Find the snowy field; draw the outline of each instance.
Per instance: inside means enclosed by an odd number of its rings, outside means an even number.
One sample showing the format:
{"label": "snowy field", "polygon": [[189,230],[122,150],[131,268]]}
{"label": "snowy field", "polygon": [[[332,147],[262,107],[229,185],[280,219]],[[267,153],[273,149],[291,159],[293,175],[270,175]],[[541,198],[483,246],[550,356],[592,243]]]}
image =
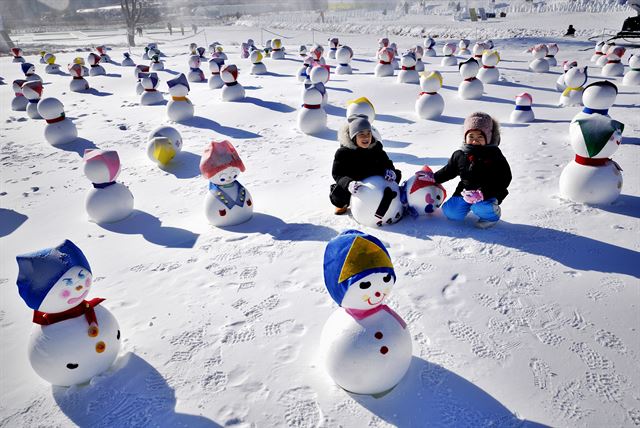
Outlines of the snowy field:
{"label": "snowy field", "polygon": [[[79,129],[79,141],[55,149],[43,139],[44,122],[10,110],[11,81],[22,76],[19,65],[0,57],[1,89],[0,294],[0,426],[147,426],[322,427],[640,426],[639,313],[640,239],[640,88],[622,87],[609,115],[625,124],[623,143],[613,157],[625,171],[621,197],[612,205],[592,207],[559,198],[559,174],[574,155],[568,140],[568,124],[579,108],[557,108],[559,66],[544,75],[529,72],[526,48],[540,41],[559,43],[558,62],[572,58],[589,67],[590,83],[599,79],[599,69],[589,62],[594,44],[582,36],[570,41],[557,36],[571,23],[589,36],[607,28],[618,29],[628,13],[523,15],[512,18],[530,33],[517,39],[507,23],[488,24],[454,23],[458,36],[492,38],[502,57],[500,83],[486,86],[482,100],[462,101],[456,91],[461,78],[456,67],[440,67],[440,58],[425,58],[427,68],[444,74],[445,115],[434,121],[418,120],[413,109],[419,87],[372,76],[378,35],[344,31],[336,35],[355,50],[354,75],[333,76],[329,82],[328,130],[318,136],[307,136],[295,129],[302,88],[294,76],[300,65],[298,45],[313,42],[307,30],[268,27],[282,35],[289,54],[285,61],[265,60],[270,75],[249,76],[250,61],[239,58],[239,42],[271,37],[256,27],[213,27],[191,38],[165,34],[137,39],[140,46],[155,40],[167,56],[160,89],[166,91],[166,81],[187,70],[188,43],[223,42],[231,63],[237,64],[248,97],[242,102],[226,103],[205,83],[190,85],[197,116],[186,124],[175,124],[185,140],[182,154],[163,171],[146,158],[146,134],[165,121],[166,106],[139,106],[133,69],[106,63],[107,75],[87,78],[93,90],[85,94],[69,92],[69,76],[46,75],[36,55],[26,56],[45,80],[44,97],[58,97]],[[346,101],[363,96],[373,101],[386,150],[406,178],[427,164],[437,171],[461,143],[463,119],[473,111],[486,111],[502,122],[502,150],[510,163],[514,178],[502,207],[502,220],[493,229],[477,230],[470,218],[461,223],[450,222],[440,213],[374,230],[357,224],[350,216],[334,216],[328,197],[337,130],[345,121]],[[379,237],[389,249],[398,277],[389,305],[406,320],[413,339],[413,363],[399,386],[382,398],[351,395],[333,384],[318,360],[320,329],[336,307],[323,285],[322,258],[326,243],[340,231],[355,227]],[[32,314],[17,293],[15,255],[57,245],[66,238],[78,244],[90,262],[96,284],[90,297],[100,297],[118,320],[123,337],[121,355],[111,371],[78,388],[52,387],[35,374],[26,357]],[[206,142],[231,139],[248,169],[238,179],[253,194],[255,211],[251,222],[222,230],[208,225],[202,207],[208,184],[197,168]],[[81,153],[88,147],[118,150],[123,167],[119,178],[135,195],[135,214],[121,222],[101,227],[87,220],[83,198],[92,185],[82,174]],[[57,48],[58,63],[66,67],[80,49],[103,43],[113,46],[111,58],[122,60],[122,33],[105,31],[93,34],[44,34],[20,41],[26,51],[36,52],[40,42]],[[525,91],[533,95],[536,122],[526,125],[508,124],[515,94]],[[389,35],[401,51],[421,41],[418,37]],[[141,62],[142,46],[132,50],[133,60]],[[330,34],[315,32],[314,39],[324,43]],[[458,180],[444,184],[451,195]]]}

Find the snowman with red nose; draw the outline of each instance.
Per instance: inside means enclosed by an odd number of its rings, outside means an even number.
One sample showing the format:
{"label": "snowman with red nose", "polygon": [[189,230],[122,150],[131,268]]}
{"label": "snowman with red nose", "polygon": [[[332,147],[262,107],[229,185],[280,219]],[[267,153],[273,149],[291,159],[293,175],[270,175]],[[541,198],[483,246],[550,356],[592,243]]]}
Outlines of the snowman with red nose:
{"label": "snowman with red nose", "polygon": [[326,322],[321,335],[321,354],[326,369],[335,382],[348,392],[379,397],[391,391],[401,380],[409,368],[412,357],[412,347],[411,336],[404,321],[385,302],[397,278],[389,255],[384,245],[375,237],[356,230],[348,230],[329,241],[324,253],[324,279],[328,292],[339,307]]}

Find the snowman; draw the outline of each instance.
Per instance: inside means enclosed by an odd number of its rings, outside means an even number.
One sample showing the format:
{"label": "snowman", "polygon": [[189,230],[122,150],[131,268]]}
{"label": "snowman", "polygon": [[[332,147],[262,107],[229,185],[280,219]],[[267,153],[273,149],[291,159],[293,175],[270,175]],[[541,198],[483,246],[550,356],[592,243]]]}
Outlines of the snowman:
{"label": "snowman", "polygon": [[596,64],[596,65],[600,67],[604,67],[607,63],[609,59],[608,60],[608,56],[616,47],[616,46],[614,42],[606,42],[604,46],[603,47],[603,55],[602,55],[597,59]]}
{"label": "snowman", "polygon": [[176,122],[184,121],[193,118],[194,114],[194,107],[191,101],[187,97],[190,88],[186,76],[182,73],[177,77],[166,82],[167,83],[171,97],[172,98],[167,105],[167,115],[170,120]]}
{"label": "snowman", "polygon": [[298,55],[304,59],[307,55],[307,49],[306,45],[300,45],[298,53],[300,54]]}
{"label": "snowman", "polygon": [[130,56],[130,53],[126,52],[124,53],[123,54],[124,58],[121,64],[123,66],[131,67],[135,67],[136,64]]}
{"label": "snowman", "polygon": [[96,46],[96,50],[100,56],[101,60],[101,62],[105,63],[109,63],[112,62],[112,61],[110,57],[107,53],[108,48],[104,45]]}
{"label": "snowman", "polygon": [[446,43],[442,48],[443,55],[444,55],[441,61],[441,66],[454,66],[458,64],[456,58],[454,54],[456,50],[456,46],[455,43]]}
{"label": "snowman", "polygon": [[323,91],[326,92],[324,85],[306,84],[303,93],[302,99],[303,103],[301,108],[298,113],[297,120],[297,125],[299,130],[306,134],[314,134],[326,129],[327,121],[327,114],[323,107]]}
{"label": "snowman", "polygon": [[545,57],[545,58],[548,62],[550,67],[554,67],[557,66],[557,61],[555,57],[556,54],[558,53],[559,49],[558,45],[555,43],[549,43],[551,44],[547,44],[548,52]]}
{"label": "snowman", "polygon": [[312,50],[309,53],[312,59],[322,65],[326,65],[326,61],[324,57],[323,58],[324,49],[322,45],[316,44]]}
{"label": "snowman", "polygon": [[329,81],[330,77],[330,67],[327,65],[321,65],[317,64],[312,67],[309,73],[309,78],[311,82],[322,94],[322,106],[326,105],[328,101],[328,95],[325,84]]}
{"label": "snowman", "polygon": [[339,64],[336,68],[335,73],[339,75],[352,74],[352,67],[349,65],[353,57],[353,50],[348,46],[344,45],[337,49],[335,54],[335,58]]}
{"label": "snowman", "polygon": [[616,46],[611,49],[607,55],[607,60],[606,64],[602,68],[601,73],[602,77],[620,77],[624,75],[624,67],[621,60],[627,50],[623,47],[619,46]]}
{"label": "snowman", "polygon": [[27,106],[26,111],[29,118],[34,119],[42,119],[42,116],[38,112],[37,106],[42,96],[43,86],[41,81],[30,81],[25,83],[22,87],[24,97],[28,99],[29,104]]}
{"label": "snowman", "polygon": [[623,86],[640,86],[640,55],[632,54],[629,59],[628,62],[630,69],[624,76],[622,82]]}
{"label": "snowman", "polygon": [[208,81],[209,87],[211,89],[218,89],[220,88],[225,84],[220,76],[220,71],[221,67],[220,60],[216,59],[211,59],[209,62],[209,67],[211,74]]}
{"label": "snowman", "polygon": [[78,64],[81,66],[82,70],[82,76],[85,77],[90,75],[90,73],[89,68],[85,66],[85,62],[83,58],[81,57],[75,57],[73,61],[74,64]]}
{"label": "snowman", "polygon": [[549,63],[545,57],[548,52],[548,47],[544,44],[538,44],[533,47],[531,51],[532,55],[534,59],[529,63],[529,69],[536,73],[545,73],[549,71]]}
{"label": "snowman", "polygon": [[579,203],[594,204],[608,204],[614,202],[620,194],[623,183],[621,169],[616,162],[610,159],[621,143],[624,124],[610,118],[607,111],[614,104],[617,93],[617,87],[609,81],[600,81],[591,84],[586,87],[583,94],[584,109],[574,117],[569,127],[570,142],[576,156],[562,171],[559,183],[560,193],[563,197]]}
{"label": "snowman", "polygon": [[164,69],[164,62],[160,60],[159,54],[155,53],[151,58],[150,70],[155,71],[163,71]]}
{"label": "snowman", "polygon": [[91,68],[89,72],[91,77],[92,76],[105,75],[106,73],[105,69],[100,64],[100,56],[93,53],[88,54],[87,62]]}
{"label": "snowman", "polygon": [[271,49],[272,47],[271,57],[272,59],[277,60],[285,59],[284,46],[283,48],[282,42],[281,40],[276,38],[271,41]]}
{"label": "snowman", "polygon": [[515,99],[515,107],[514,111],[510,114],[510,123],[527,123],[535,121],[535,116],[531,106],[532,106],[532,96],[525,92],[524,93],[518,94]]}
{"label": "snowman", "polygon": [[33,320],[34,326],[29,341],[28,350],[29,360],[34,371],[42,378],[53,385],[68,386],[83,384],[110,368],[118,355],[121,337],[118,323],[114,316],[101,303],[106,299],[100,298],[85,300],[92,286],[92,271],[84,254],[73,242],[66,240],[56,247],[44,249],[36,252],[17,256],[18,270],[17,286],[20,295],[28,307],[34,310]]}
{"label": "snowman", "polygon": [[225,85],[222,89],[222,101],[232,102],[244,99],[245,95],[245,91],[243,86],[237,82],[238,72],[237,66],[232,64],[226,64],[221,68],[220,75]]}
{"label": "snowman", "polygon": [[133,212],[134,198],[130,190],[122,184],[115,181],[120,173],[120,161],[117,151],[93,149],[86,149],[83,158],[85,176],[92,182],[93,188],[87,194],[85,201],[85,207],[90,219],[94,222],[99,224],[116,222],[126,218]]}
{"label": "snowman", "polygon": [[148,143],[147,150],[147,154],[150,160],[162,167],[166,166],[176,155],[180,153],[183,143],[181,135],[175,128],[168,126],[161,126],[150,132],[147,139]]}
{"label": "snowman", "polygon": [[205,81],[205,77],[203,72],[200,68],[201,61],[199,55],[193,55],[189,57],[188,63],[190,70],[187,75],[188,81],[191,82],[200,82]]}
{"label": "snowman", "polygon": [[400,68],[399,59],[399,55],[396,43],[394,42],[395,43],[390,43],[389,48],[392,49],[393,53],[393,57],[391,60],[391,66],[392,64],[394,70],[399,70]]}
{"label": "snowman", "polygon": [[564,79],[565,75],[570,69],[578,66],[578,65],[577,61],[571,61],[565,60],[562,65],[563,69],[563,74],[560,75],[556,81],[556,90],[562,92],[567,88],[566,84]]}
{"label": "snowman", "polygon": [[424,64],[422,60],[424,54],[424,50],[422,46],[421,45],[417,45],[411,50],[415,53],[416,59],[416,71],[420,72],[424,71]]}
{"label": "snowman", "polygon": [[15,63],[21,63],[25,62],[25,60],[22,55],[23,55],[23,51],[21,48],[15,47],[10,49],[13,56],[12,62]]}
{"label": "snowman", "polygon": [[45,56],[47,52],[43,50],[42,49],[39,53],[40,56],[39,63],[44,64],[46,64],[44,57]]}
{"label": "snowman", "polygon": [[[197,47],[198,47],[196,43],[193,42],[189,44],[189,49],[190,55],[197,55]],[[217,45],[217,42],[214,43]]]}
{"label": "snowman", "polygon": [[27,80],[17,79],[13,81],[12,86],[15,95],[11,103],[11,109],[14,111],[26,111],[27,107],[29,103],[26,97],[24,97],[22,89],[23,85],[27,82],[25,81]]}
{"label": "snowman", "polygon": [[140,73],[148,73],[149,71],[149,66],[143,65],[137,65],[135,68],[135,75],[137,79],[136,88],[136,94],[138,95],[142,95],[144,91],[144,87],[142,84],[140,75],[142,74]]}
{"label": "snowman", "polygon": [[150,71],[149,66],[140,64],[141,65],[136,65],[134,69],[134,75],[137,79],[139,74],[139,73],[144,72],[142,73],[147,73]]}
{"label": "snowman", "polygon": [[78,135],[76,126],[70,119],[66,118],[63,105],[57,98],[45,98],[38,103],[37,108],[40,115],[47,123],[44,130],[45,139],[51,145],[55,146],[71,142],[77,139]]}
{"label": "snowman", "polygon": [[380,240],[371,235],[355,230],[347,230],[328,242],[324,255],[324,281],[330,296],[340,307],[331,314],[323,328],[320,341],[321,357],[325,368],[336,384],[350,393],[371,395],[378,398],[392,390],[402,379],[409,368],[412,357],[412,342],[406,323],[385,302],[396,280],[394,268],[387,250]]}
{"label": "snowman", "polygon": [[435,57],[436,55],[436,51],[434,50],[435,42],[431,37],[426,37],[423,42],[424,50],[424,57]]}
{"label": "snowman", "polygon": [[468,48],[471,42],[467,39],[461,39],[458,44],[458,54],[461,55],[469,55],[472,53],[471,52]]}
{"label": "snowman", "polygon": [[361,224],[372,227],[379,227],[392,224],[398,221],[402,218],[403,208],[398,184],[394,181],[390,181],[381,176],[371,176],[361,181],[362,185],[358,188],[356,193],[351,196],[351,212],[354,219]]}
{"label": "snowman", "polygon": [[28,81],[42,81],[42,79],[39,75],[35,73],[35,67],[33,64],[24,62],[26,63],[21,63],[21,69],[23,73],[25,76],[25,80]]}
{"label": "snowman", "polygon": [[394,56],[394,52],[392,48],[386,47],[385,49],[384,47],[379,50],[377,55],[378,59],[378,64],[376,65],[374,73],[376,77],[385,77],[394,75],[394,68],[392,63]]}
{"label": "snowman", "polygon": [[595,51],[594,55],[591,57],[590,61],[596,63],[600,57],[604,55],[603,49],[604,49],[605,42],[603,41],[598,41],[597,43],[596,41]]}
{"label": "snowman", "polygon": [[89,85],[86,79],[84,79],[83,74],[82,66],[78,64],[70,64],[68,69],[72,79],[70,83],[70,90],[73,92],[81,92],[89,89]]}
{"label": "snowman", "polygon": [[559,100],[559,106],[573,106],[582,105],[583,90],[584,90],[583,86],[586,82],[588,78],[587,71],[587,66],[583,67],[577,67],[577,66],[569,69],[564,75],[564,80],[566,87],[562,93]]}
{"label": "snowman", "polygon": [[250,74],[255,75],[262,75],[267,73],[267,69],[265,64],[262,61],[264,57],[262,51],[256,49],[252,51],[249,55],[250,60],[252,63]]}
{"label": "snowman", "polygon": [[60,74],[61,72],[60,65],[55,63],[56,58],[54,54],[46,53],[44,59],[47,64],[45,68],[45,73],[50,74]]}
{"label": "snowman", "polygon": [[480,81],[486,84],[489,84],[498,82],[500,75],[498,68],[496,67],[500,60],[500,57],[498,52],[494,50],[485,50],[482,55],[481,60],[482,66],[479,70],[477,77]]}
{"label": "snowman", "polygon": [[419,83],[419,75],[417,70],[416,72],[416,57],[414,52],[408,52],[402,55],[401,62],[401,69],[398,74],[397,83]]}
{"label": "snowman", "polygon": [[142,105],[155,105],[160,104],[164,102],[164,98],[162,93],[157,90],[159,83],[159,79],[156,73],[139,73],[138,78],[140,79],[140,83],[144,89],[144,91],[141,96],[140,103]]}
{"label": "snowman", "polygon": [[463,79],[458,88],[458,94],[460,98],[468,100],[471,99],[481,99],[484,88],[482,81],[476,78],[476,76],[479,70],[479,63],[473,58],[469,58],[468,60],[464,61],[459,64],[459,71]]}
{"label": "snowman", "polygon": [[213,226],[221,227],[241,224],[249,220],[253,214],[253,205],[251,195],[245,187],[236,180],[239,173],[245,171],[245,166],[232,144],[228,140],[220,142],[211,141],[205,151],[200,162],[200,170],[203,176],[209,180],[209,186],[204,205],[205,213],[208,220]]}
{"label": "snowman", "polygon": [[[198,47],[196,50],[196,54],[199,56],[201,61],[207,60],[206,59],[205,55],[206,49],[203,47]],[[220,52],[222,52],[222,46],[219,46],[220,48]],[[217,45],[216,48],[216,53],[218,48],[218,46]],[[225,60],[226,58],[226,53],[225,55]]]}
{"label": "snowman", "polygon": [[435,182],[433,171],[426,164],[421,170],[416,172],[415,174],[402,184],[401,189],[402,200],[405,205],[405,211],[413,217],[417,217],[421,215],[433,214],[438,207],[439,209],[446,198],[446,189],[440,184]]}
{"label": "snowman", "polygon": [[329,50],[328,57],[331,59],[336,59],[336,56],[339,45],[339,39],[335,37],[328,39],[329,43]]}
{"label": "snowman", "polygon": [[423,73],[420,80],[420,85],[422,90],[419,94],[415,106],[416,114],[423,119],[434,119],[440,117],[444,109],[444,102],[443,98],[438,92],[442,86],[442,75],[437,71],[433,71],[428,74]]}

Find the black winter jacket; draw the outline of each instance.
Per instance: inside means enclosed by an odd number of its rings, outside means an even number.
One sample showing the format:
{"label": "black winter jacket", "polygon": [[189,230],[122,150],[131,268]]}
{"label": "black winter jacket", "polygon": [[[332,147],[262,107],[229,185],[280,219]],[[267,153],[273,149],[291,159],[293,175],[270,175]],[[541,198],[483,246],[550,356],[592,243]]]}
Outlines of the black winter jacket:
{"label": "black winter jacket", "polygon": [[481,190],[485,200],[496,198],[500,204],[508,194],[508,187],[512,178],[510,167],[505,157],[497,146],[476,146],[464,145],[462,150],[458,150],[454,152],[446,165],[434,174],[435,181],[440,184],[459,176],[461,180],[452,196],[461,196],[462,190]]}

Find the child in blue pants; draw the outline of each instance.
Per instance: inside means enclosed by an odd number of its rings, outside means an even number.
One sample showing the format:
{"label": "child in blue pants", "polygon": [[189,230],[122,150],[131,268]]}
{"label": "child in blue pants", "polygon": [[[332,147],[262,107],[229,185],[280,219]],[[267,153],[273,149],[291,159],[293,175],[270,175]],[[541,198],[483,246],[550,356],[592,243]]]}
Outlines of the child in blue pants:
{"label": "child in blue pants", "polygon": [[465,119],[464,126],[464,143],[462,147],[454,152],[446,165],[434,174],[435,183],[442,183],[459,176],[461,180],[452,196],[443,204],[442,209],[445,216],[451,220],[463,220],[471,210],[479,219],[478,227],[489,227],[493,225],[499,220],[501,213],[500,204],[508,194],[508,187],[512,178],[509,164],[498,147],[500,142],[500,131],[498,123],[487,113],[475,112]]}

